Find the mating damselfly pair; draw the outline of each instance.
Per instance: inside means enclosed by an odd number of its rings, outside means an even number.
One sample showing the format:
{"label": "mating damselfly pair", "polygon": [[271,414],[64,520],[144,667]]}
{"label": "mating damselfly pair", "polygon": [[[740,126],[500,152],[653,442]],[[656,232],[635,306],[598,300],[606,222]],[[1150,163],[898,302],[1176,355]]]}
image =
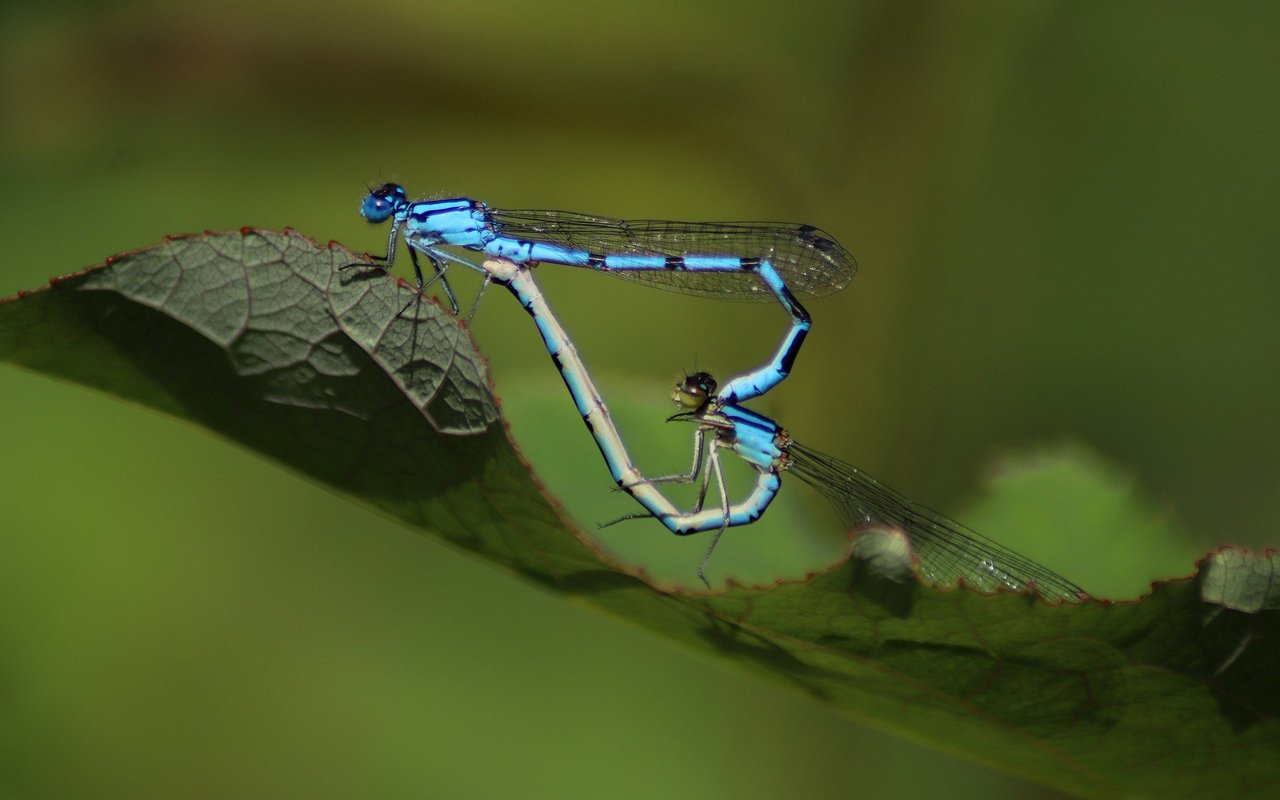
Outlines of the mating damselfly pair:
{"label": "mating damselfly pair", "polygon": [[[1078,600],[1086,595],[1075,584],[938,514],[913,503],[845,463],[796,444],[777,423],[740,405],[778,386],[791,372],[812,320],[794,294],[821,295],[841,290],[852,280],[857,262],[835,239],[813,226],[771,223],[629,221],[561,211],[501,210],[468,198],[410,201],[401,185],[386,184],[368,192],[360,211],[370,223],[392,222],[386,254],[378,264],[354,264],[349,267],[392,267],[400,238],[407,243],[420,293],[437,281],[455,314],[460,310],[445,272],[457,263],[508,289],[530,314],[618,488],[630,494],[647,512],[622,519],[653,518],[677,535],[716,531],[697,573],[701,579],[716,543],[727,528],[751,523],[762,515],[779,492],[782,474],[791,472],[826,496],[850,528],[881,526],[900,531],[910,539],[922,576],[940,585],[961,582],[984,591],[1004,589],[1037,594],[1049,600]],[[791,317],[791,325],[770,361],[719,386],[707,372],[690,376],[677,388],[676,399],[686,410],[672,418],[697,422],[694,463],[690,473],[649,478],[636,467],[579,354],[538,288],[530,267],[540,263],[587,268],[686,293],[733,299],[776,300]],[[758,477],[748,497],[732,502],[718,457],[721,449],[731,450],[754,468]],[[689,482],[703,480],[695,508],[681,510],[659,489],[664,483]],[[704,500],[714,479],[720,502],[709,508]],[[419,256],[427,260],[434,274],[425,279]]]}

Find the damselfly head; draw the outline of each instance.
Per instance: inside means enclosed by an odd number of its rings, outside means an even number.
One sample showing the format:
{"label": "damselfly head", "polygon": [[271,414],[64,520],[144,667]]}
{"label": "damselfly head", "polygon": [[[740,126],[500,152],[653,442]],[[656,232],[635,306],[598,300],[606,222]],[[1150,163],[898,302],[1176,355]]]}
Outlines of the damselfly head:
{"label": "damselfly head", "polygon": [[675,390],[672,396],[673,401],[684,408],[696,411],[705,406],[711,396],[716,390],[718,384],[712,375],[706,372],[698,372],[691,375],[686,375],[684,379],[676,385]]}
{"label": "damselfly head", "polygon": [[361,204],[361,214],[369,223],[380,223],[385,221],[408,202],[406,192],[399,184],[388,183],[370,191]]}

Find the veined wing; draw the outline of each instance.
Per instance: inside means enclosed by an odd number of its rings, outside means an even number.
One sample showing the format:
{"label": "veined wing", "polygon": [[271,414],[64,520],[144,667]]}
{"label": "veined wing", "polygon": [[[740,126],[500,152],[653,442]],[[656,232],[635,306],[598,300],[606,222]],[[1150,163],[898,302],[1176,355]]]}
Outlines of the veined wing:
{"label": "veined wing", "polygon": [[904,532],[910,541],[922,575],[932,582],[943,585],[954,585],[959,581],[985,592],[994,592],[1001,587],[1018,592],[1035,594],[1052,601],[1078,602],[1088,595],[1072,582],[1041,565],[1014,552],[946,517],[911,501],[852,466],[794,442],[790,447],[789,470],[828,498],[837,509],[843,521],[851,527],[880,523]]}
{"label": "veined wing", "polygon": [[[856,260],[833,237],[812,226],[783,223],[740,222],[682,222],[651,220],[623,220],[559,211],[493,209],[490,213],[499,235],[528,241],[559,245],[569,249],[601,255],[714,256],[767,259],[793,292],[811,295],[825,295],[846,288],[856,272]],[[708,272],[672,270],[610,270],[610,274],[686,293],[731,299],[760,300],[776,299],[758,278],[748,272]]]}

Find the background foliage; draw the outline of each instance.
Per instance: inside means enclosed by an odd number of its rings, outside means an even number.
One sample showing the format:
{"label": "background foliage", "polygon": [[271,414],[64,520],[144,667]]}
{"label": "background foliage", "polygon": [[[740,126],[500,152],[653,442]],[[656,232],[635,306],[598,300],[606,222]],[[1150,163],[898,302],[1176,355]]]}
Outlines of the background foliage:
{"label": "background foliage", "polygon": [[[804,219],[837,234],[864,266],[849,292],[810,305],[819,323],[794,377],[762,406],[810,441],[1049,563],[1102,596],[1135,597],[1150,579],[1189,572],[1192,559],[1217,543],[1266,544],[1277,511],[1275,270],[1276,101],[1272,6],[1184,7],[1096,4],[757,6],[624,5],[398,4],[360,9],[281,3],[209,6],[133,3],[6,6],[0,52],[3,222],[11,257],[0,273],[3,295],[177,231],[286,225],[374,250],[383,242],[354,216],[362,182],[395,177],[420,193],[467,193],[501,205],[563,207],[632,217]],[[11,369],[0,373],[4,537],[0,537],[0,706],[7,708],[0,787],[16,796],[191,793],[529,795],[657,794],[749,797],[974,791],[1026,796],[1019,784],[859,728],[810,701],[714,668],[411,535],[194,429]],[[778,310],[683,299],[566,270],[539,276],[611,397],[662,398],[676,371],[696,364],[728,374],[770,348],[784,323]],[[996,456],[1066,443],[1109,461],[1188,534],[1121,558],[1097,542],[1022,543],[964,513]],[[588,523],[607,482],[521,311],[490,297],[474,324],[502,395],[519,394],[513,430],[540,471],[570,470],[553,488]],[[634,537],[684,564],[695,562],[700,548],[635,528]],[[737,537],[725,568],[771,560],[765,537]],[[638,414],[641,438],[671,434]],[[547,456],[535,452],[538,436],[561,445]]]}

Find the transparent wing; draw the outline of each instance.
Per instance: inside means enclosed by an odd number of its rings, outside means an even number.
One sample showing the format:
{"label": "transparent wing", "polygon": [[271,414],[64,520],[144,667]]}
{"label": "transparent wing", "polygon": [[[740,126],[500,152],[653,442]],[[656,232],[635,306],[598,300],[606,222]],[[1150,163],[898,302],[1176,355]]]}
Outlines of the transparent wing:
{"label": "transparent wing", "polygon": [[[490,214],[500,235],[603,255],[720,256],[768,259],[793,292],[814,295],[830,294],[846,287],[856,273],[856,260],[833,237],[812,226],[781,223],[736,222],[680,222],[649,220],[621,220],[560,211],[494,209]],[[684,293],[747,300],[774,300],[773,296],[758,278],[748,273],[671,271],[610,271],[614,275]]]}
{"label": "transparent wing", "polygon": [[1049,600],[1077,602],[1088,595],[1069,580],[938,513],[914,503],[852,466],[793,442],[790,448],[789,471],[830,499],[849,527],[881,523],[903,531],[911,542],[922,574],[931,582],[951,586],[960,581],[981,591],[992,592],[1001,587],[1019,592],[1036,594]]}

